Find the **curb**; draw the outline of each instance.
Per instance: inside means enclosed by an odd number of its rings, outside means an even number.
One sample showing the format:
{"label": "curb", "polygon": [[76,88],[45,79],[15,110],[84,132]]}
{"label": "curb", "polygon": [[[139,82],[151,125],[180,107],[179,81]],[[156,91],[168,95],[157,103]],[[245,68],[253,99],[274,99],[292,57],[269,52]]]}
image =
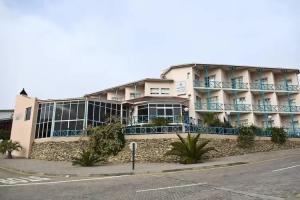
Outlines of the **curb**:
{"label": "curb", "polygon": [[85,176],[81,176],[78,174],[59,174],[43,172],[38,172],[26,171],[13,168],[9,168],[1,166],[0,165],[0,169],[2,169],[10,172],[15,173],[26,175],[35,175],[51,177],[68,177],[66,178],[75,177],[102,177],[115,176],[132,175],[136,175],[149,174],[154,173],[152,174],[159,173],[166,173],[175,172],[186,171],[199,170],[203,170],[219,168],[248,164],[250,162],[231,162],[233,163],[221,164],[217,164],[209,166],[196,167],[186,168],[180,168],[167,170],[163,170],[155,172],[148,171],[144,172],[123,172],[96,174],[88,174]]}

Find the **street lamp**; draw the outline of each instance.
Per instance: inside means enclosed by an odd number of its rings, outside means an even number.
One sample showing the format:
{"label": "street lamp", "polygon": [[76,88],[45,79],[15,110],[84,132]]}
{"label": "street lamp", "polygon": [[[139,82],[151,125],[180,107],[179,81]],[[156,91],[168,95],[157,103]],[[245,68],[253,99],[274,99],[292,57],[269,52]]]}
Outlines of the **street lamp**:
{"label": "street lamp", "polygon": [[188,119],[188,128],[190,134],[190,120],[189,115],[188,111],[189,113],[189,108],[187,107],[184,108],[185,113],[187,113]]}

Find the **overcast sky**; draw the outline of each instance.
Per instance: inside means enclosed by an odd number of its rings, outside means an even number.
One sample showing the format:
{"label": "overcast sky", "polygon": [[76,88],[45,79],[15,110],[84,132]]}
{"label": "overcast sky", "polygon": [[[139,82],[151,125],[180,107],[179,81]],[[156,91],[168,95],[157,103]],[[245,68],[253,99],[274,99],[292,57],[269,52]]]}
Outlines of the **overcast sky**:
{"label": "overcast sky", "polygon": [[206,0],[185,1],[167,0],[130,0],[108,1],[94,0],[0,0],[0,109],[14,108],[15,95],[24,87],[29,95],[43,99],[52,98],[78,97],[90,92],[94,92],[114,85],[148,77],[159,77],[161,70],[173,64],[192,63],[214,63],[248,65],[284,67],[300,67],[300,0],[253,0],[245,1],[235,0],[220,1]]}

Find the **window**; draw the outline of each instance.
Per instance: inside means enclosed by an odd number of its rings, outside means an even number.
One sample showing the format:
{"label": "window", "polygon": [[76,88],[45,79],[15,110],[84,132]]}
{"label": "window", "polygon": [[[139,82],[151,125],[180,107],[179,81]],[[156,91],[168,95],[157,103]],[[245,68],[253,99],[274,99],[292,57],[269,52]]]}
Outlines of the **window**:
{"label": "window", "polygon": [[161,94],[164,95],[169,95],[170,93],[170,89],[168,88],[161,88]]}
{"label": "window", "polygon": [[28,120],[30,120],[31,114],[31,107],[27,107],[29,108],[26,108],[25,113],[25,121]]}
{"label": "window", "polygon": [[150,88],[150,94],[153,95],[159,94],[159,88]]}
{"label": "window", "polygon": [[187,75],[187,79],[191,78],[190,77],[190,72],[188,72]]}
{"label": "window", "polygon": [[130,94],[130,99],[132,99],[136,98],[141,97],[141,93],[135,92],[136,93],[133,92],[131,93]]}
{"label": "window", "polygon": [[234,99],[234,104],[244,104],[245,102],[245,97],[239,97],[241,98]]}

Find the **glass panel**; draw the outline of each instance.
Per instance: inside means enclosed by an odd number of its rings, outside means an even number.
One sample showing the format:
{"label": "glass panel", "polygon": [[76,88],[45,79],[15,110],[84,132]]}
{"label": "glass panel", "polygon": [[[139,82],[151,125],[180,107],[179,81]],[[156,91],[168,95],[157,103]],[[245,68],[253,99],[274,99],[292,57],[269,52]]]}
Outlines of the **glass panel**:
{"label": "glass panel", "polygon": [[61,122],[55,122],[54,130],[56,130],[54,131],[60,130],[61,124]]}
{"label": "glass panel", "polygon": [[93,120],[93,111],[94,107],[92,103],[89,102],[88,107],[88,120]]}
{"label": "glass panel", "polygon": [[76,119],[77,111],[77,104],[71,104],[70,115],[70,120],[75,120]]}
{"label": "glass panel", "polygon": [[49,112],[49,121],[52,121],[53,113],[53,105],[54,104],[50,105]]}
{"label": "glass panel", "polygon": [[63,109],[62,120],[68,120],[69,119],[70,107],[70,103],[64,103],[63,105]]}
{"label": "glass panel", "polygon": [[43,137],[44,139],[47,135],[47,123],[43,123]]}
{"label": "glass panel", "polygon": [[48,125],[47,130],[47,137],[50,137],[51,135],[51,123],[48,123],[47,127]]}
{"label": "glass panel", "polygon": [[76,121],[70,121],[69,124],[69,130],[75,130],[76,128]]}
{"label": "glass panel", "polygon": [[166,109],[166,115],[173,115],[173,109]]}
{"label": "glass panel", "polygon": [[62,112],[62,104],[56,104],[55,119],[56,120],[61,120]]}
{"label": "glass panel", "polygon": [[61,122],[61,130],[68,130],[68,122]]}
{"label": "glass panel", "polygon": [[95,121],[99,121],[99,114],[100,106],[99,105],[95,105],[94,112],[94,119]]}
{"label": "glass panel", "polygon": [[105,121],[105,107],[101,107],[100,114],[100,121],[103,122]]}
{"label": "glass panel", "polygon": [[165,109],[157,109],[157,115],[165,115],[164,110]]}
{"label": "glass panel", "polygon": [[181,115],[181,109],[179,108],[174,108],[174,115],[176,116],[177,115]]}
{"label": "glass panel", "polygon": [[85,105],[85,103],[84,102],[80,102],[78,106],[78,113],[77,118],[80,119],[84,119]]}
{"label": "glass panel", "polygon": [[76,130],[83,130],[83,125],[84,121],[80,120],[81,121],[77,121],[76,126]]}

